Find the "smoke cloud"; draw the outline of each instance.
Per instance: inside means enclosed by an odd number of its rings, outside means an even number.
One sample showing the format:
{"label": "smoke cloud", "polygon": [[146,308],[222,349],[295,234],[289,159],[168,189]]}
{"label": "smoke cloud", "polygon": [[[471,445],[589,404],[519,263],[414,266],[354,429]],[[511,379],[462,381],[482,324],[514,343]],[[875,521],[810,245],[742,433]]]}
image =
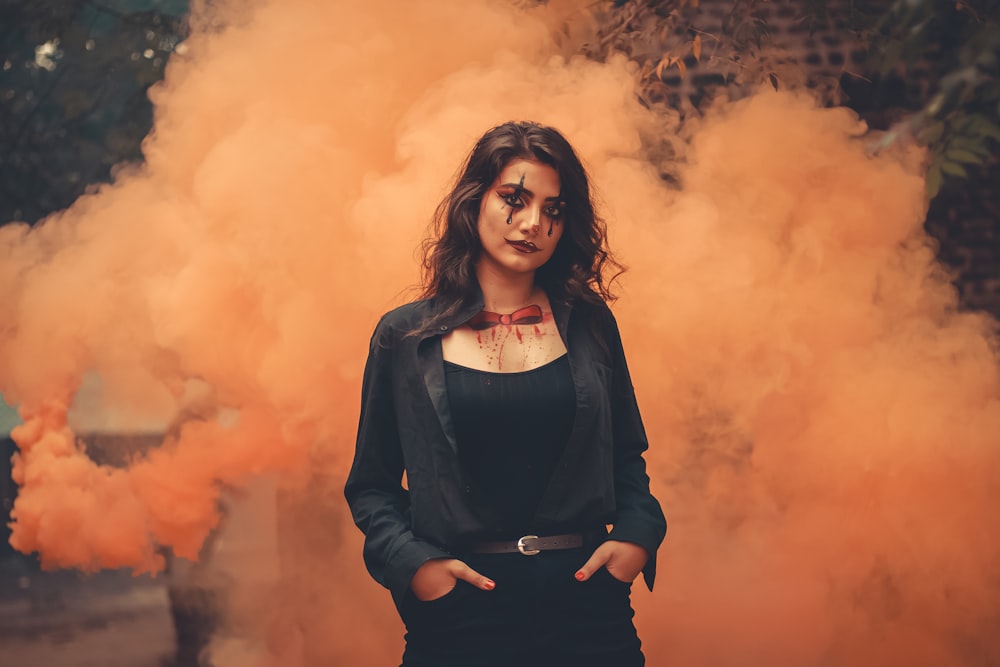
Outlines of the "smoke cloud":
{"label": "smoke cloud", "polygon": [[[160,569],[159,544],[193,560],[219,521],[224,488],[241,488],[262,474],[280,479],[279,526],[282,581],[252,618],[237,614],[248,639],[216,646],[218,665],[388,664],[399,655],[402,631],[386,593],[365,577],[357,534],[339,494],[353,451],[362,365],[370,332],[381,312],[410,298],[418,278],[414,250],[461,160],[482,131],[508,119],[533,119],[560,128],[583,156],[598,189],[618,256],[629,266],[616,307],[651,443],[648,459],[654,487],[671,523],[654,594],[635,587],[634,600],[649,665],[990,665],[1000,660],[1000,544],[991,518],[1000,496],[1000,391],[991,318],[962,310],[921,224],[925,208],[918,153],[868,156],[862,126],[847,109],[820,109],[807,94],[764,92],[709,112],[690,141],[678,191],[667,188],[645,156],[642,138],[673,133],[674,126],[634,101],[634,68],[621,58],[598,64],[569,55],[591,31],[582,3],[554,3],[530,11],[494,1],[280,1],[196,8],[193,34],[154,92],[156,123],[144,146],[146,161],[32,229],[17,224],[0,227],[0,391],[21,413],[15,474],[20,487],[12,543],[52,567]],[[121,467],[98,466],[75,441],[73,401],[92,376],[100,379],[97,403],[107,428],[134,430],[150,423],[170,424],[163,444]],[[257,610],[245,593],[235,592],[235,607]],[[558,41],[552,28],[567,21],[572,29]]]}

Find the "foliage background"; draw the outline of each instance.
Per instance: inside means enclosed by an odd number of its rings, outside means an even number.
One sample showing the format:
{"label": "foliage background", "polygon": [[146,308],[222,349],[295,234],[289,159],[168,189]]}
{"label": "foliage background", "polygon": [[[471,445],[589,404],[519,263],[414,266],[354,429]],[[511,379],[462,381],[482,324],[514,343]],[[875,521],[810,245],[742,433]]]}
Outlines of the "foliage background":
{"label": "foliage background", "polygon": [[35,222],[52,212],[68,207],[90,185],[109,180],[117,163],[141,160],[141,142],[152,126],[152,108],[147,95],[148,88],[161,79],[168,55],[182,42],[186,0],[107,0],[99,3],[86,0],[1,0],[0,11],[0,219],[3,223],[15,220]]}

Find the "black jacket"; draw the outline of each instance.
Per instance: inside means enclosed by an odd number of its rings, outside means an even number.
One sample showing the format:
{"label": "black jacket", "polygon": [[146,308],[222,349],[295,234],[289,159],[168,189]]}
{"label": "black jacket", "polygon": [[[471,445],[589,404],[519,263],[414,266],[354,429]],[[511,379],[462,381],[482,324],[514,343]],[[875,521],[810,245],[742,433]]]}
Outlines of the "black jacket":
{"label": "black jacket", "polygon": [[[370,574],[400,600],[416,570],[430,558],[449,557],[475,536],[481,536],[490,529],[470,508],[468,487],[458,461],[456,439],[447,396],[440,337],[483,309],[481,297],[440,325],[438,331],[408,336],[441,310],[434,299],[410,303],[384,315],[373,334],[363,380],[361,412],[355,457],[344,491],[356,524],[365,534],[364,558]],[[650,590],[654,582],[656,552],[666,533],[666,522],[657,500],[651,495],[642,452],[648,448],[616,323],[609,309],[559,303],[551,301],[555,322],[567,348],[576,394],[576,412],[570,439],[539,505],[531,531],[541,535],[583,530],[612,522],[610,538],[642,545],[650,555],[643,572]],[[405,468],[407,491],[400,482]]]}

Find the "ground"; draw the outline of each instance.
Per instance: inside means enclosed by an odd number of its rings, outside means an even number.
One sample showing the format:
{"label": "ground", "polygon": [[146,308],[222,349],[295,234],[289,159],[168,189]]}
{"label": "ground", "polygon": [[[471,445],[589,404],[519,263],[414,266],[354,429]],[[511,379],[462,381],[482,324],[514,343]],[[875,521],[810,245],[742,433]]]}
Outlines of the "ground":
{"label": "ground", "polygon": [[134,577],[126,572],[106,572],[91,576],[67,572],[41,573],[29,563],[6,561],[0,577],[0,667],[166,667],[172,664],[175,653],[175,637],[168,596],[165,578]]}

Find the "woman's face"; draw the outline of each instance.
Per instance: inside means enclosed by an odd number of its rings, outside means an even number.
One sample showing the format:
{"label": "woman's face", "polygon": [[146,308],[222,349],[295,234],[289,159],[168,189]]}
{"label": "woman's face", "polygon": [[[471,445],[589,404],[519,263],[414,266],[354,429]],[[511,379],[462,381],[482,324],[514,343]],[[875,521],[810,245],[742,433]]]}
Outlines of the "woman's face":
{"label": "woman's face", "polygon": [[564,204],[560,198],[560,179],[556,170],[549,166],[533,160],[516,159],[506,165],[495,182],[488,187],[482,198],[478,222],[478,231],[483,252],[479,261],[482,267],[508,274],[532,273],[550,259],[564,231],[563,210]]}

